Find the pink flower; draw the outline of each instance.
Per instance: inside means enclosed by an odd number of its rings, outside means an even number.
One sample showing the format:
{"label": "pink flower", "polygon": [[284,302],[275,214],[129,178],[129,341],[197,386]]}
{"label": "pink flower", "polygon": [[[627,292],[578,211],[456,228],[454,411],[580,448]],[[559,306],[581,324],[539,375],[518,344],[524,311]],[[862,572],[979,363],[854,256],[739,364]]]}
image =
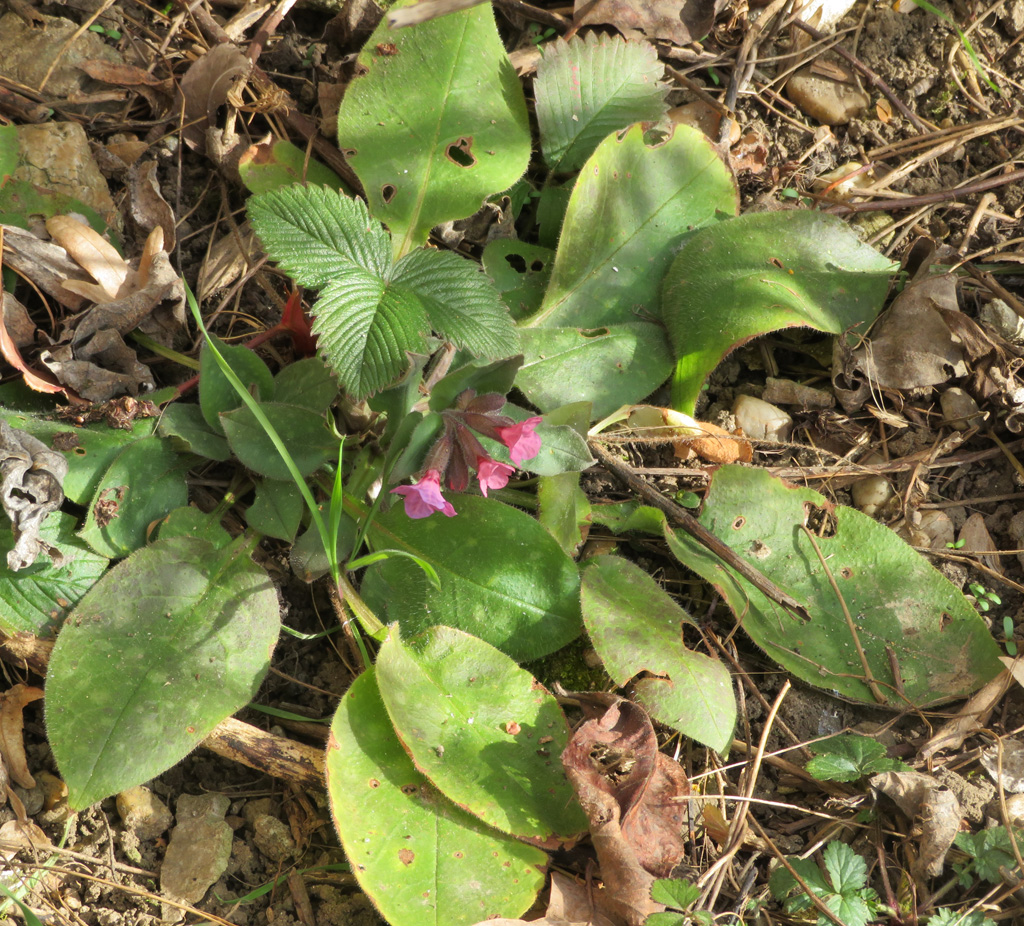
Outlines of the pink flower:
{"label": "pink flower", "polygon": [[517,465],[536,456],[541,448],[541,439],[534,431],[535,426],[543,420],[541,416],[536,416],[514,425],[497,429],[499,438],[509,449],[512,462]]}
{"label": "pink flower", "polygon": [[390,493],[403,495],[406,515],[413,519],[426,518],[435,511],[440,511],[448,517],[456,515],[454,508],[441,494],[440,485],[440,473],[436,470],[427,470],[416,484],[408,486],[400,486],[392,489]]}
{"label": "pink flower", "polygon": [[499,462],[487,457],[477,457],[477,474],[482,494],[486,498],[489,489],[500,489],[506,486],[510,477],[515,471],[514,467]]}

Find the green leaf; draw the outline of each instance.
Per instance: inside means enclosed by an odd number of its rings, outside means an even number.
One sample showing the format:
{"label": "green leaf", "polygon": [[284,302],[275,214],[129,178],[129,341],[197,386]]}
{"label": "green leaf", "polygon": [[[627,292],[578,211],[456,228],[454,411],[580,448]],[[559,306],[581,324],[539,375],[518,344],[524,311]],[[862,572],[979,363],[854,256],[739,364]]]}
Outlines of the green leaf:
{"label": "green leaf", "polygon": [[729,351],[750,338],[789,326],[806,326],[836,334],[858,325],[862,334],[879,311],[897,266],[861,241],[845,223],[834,217],[807,210],[750,214],[700,230],[692,236],[672,262],[664,281],[662,314],[678,360],[672,406],[691,415],[707,375]]}
{"label": "green leaf", "polygon": [[250,220],[269,255],[300,285],[320,290],[330,282],[352,278],[355,282],[369,277],[383,280],[391,265],[388,236],[378,220],[371,218],[364,203],[335,190],[297,185],[249,198],[247,209]]}
{"label": "green leaf", "polygon": [[85,525],[79,535],[96,552],[111,559],[123,557],[146,544],[149,525],[187,503],[187,490],[184,475],[190,464],[189,459],[174,452],[166,439],[151,437],[127,445],[116,454],[102,474],[88,508]]}
{"label": "green leaf", "polygon": [[[330,568],[322,538],[314,526],[307,530],[292,544],[289,554],[289,563],[295,575],[303,582],[310,583],[329,572]],[[357,532],[356,524],[351,518],[343,516],[340,523],[336,546],[337,558],[338,563],[344,563],[352,552]]]}
{"label": "green leaf", "polygon": [[571,196],[550,281],[540,312],[526,322],[528,326],[593,328],[636,321],[641,315],[658,316],[661,281],[684,236],[714,221],[718,213],[735,214],[739,204],[734,179],[705,136],[695,129],[680,125],[670,137],[655,146],[646,145],[641,127],[636,125],[622,135],[606,137],[582,169]]}
{"label": "green leaf", "polygon": [[846,894],[859,891],[865,887],[867,880],[867,865],[863,858],[856,854],[849,845],[840,841],[831,841],[825,848],[823,859],[833,887],[837,893]]}
{"label": "green leaf", "polygon": [[[809,620],[784,611],[689,537],[666,529],[666,537],[674,555],[718,589],[755,643],[782,666],[811,685],[838,691],[842,696],[868,702],[875,701],[855,647],[859,640],[879,694],[893,707],[924,706],[970,694],[1001,671],[1000,650],[981,618],[953,584],[889,529],[856,510],[834,505],[812,490],[793,487],[759,470],[724,465],[715,472],[700,520],[703,525],[760,572],[803,605]],[[835,529],[814,537],[821,559],[803,527],[814,512],[823,513]],[[836,597],[829,573],[843,598]],[[842,609],[845,602],[854,630]],[[900,678],[894,677],[893,666],[899,665]]]}
{"label": "green leaf", "polygon": [[262,534],[289,542],[293,541],[298,530],[305,505],[302,495],[293,481],[265,480],[257,484],[254,502],[245,513],[248,526]]}
{"label": "green leaf", "polygon": [[659,879],[654,882],[651,889],[651,899],[658,903],[681,910],[685,910],[699,898],[701,891],[697,886],[685,880],[669,879]]}
{"label": "green leaf", "polygon": [[393,289],[406,292],[420,303],[433,329],[458,347],[466,349],[475,355],[495,359],[510,357],[519,351],[518,335],[507,309],[490,281],[478,265],[451,251],[419,249],[408,254],[395,265],[391,278]]}
{"label": "green leaf", "polygon": [[326,779],[331,811],[347,857],[360,886],[392,926],[467,926],[492,917],[516,918],[530,907],[543,884],[546,854],[484,825],[444,797],[415,767],[398,740],[380,696],[373,668],[363,673],[343,696],[333,720],[326,758]]}
{"label": "green leaf", "polygon": [[540,307],[544,293],[550,279],[555,250],[513,239],[505,238],[492,240],[485,247],[481,257],[483,267],[510,311],[512,318],[518,321],[533,315]]}
{"label": "green leaf", "polygon": [[221,525],[218,515],[204,512],[193,506],[188,506],[172,510],[158,525],[158,536],[162,541],[172,537],[196,538],[208,542],[217,550],[225,549],[232,541],[232,537]]}
{"label": "green leaf", "polygon": [[[261,409],[284,442],[303,476],[310,475],[330,460],[337,458],[338,440],[328,429],[323,412],[317,412],[301,406],[274,402],[264,402]],[[258,474],[282,481],[291,480],[291,474],[267,433],[249,408],[243,407],[221,415],[224,431],[233,452],[244,465]]]}
{"label": "green leaf", "polygon": [[446,796],[493,827],[513,835],[552,845],[585,830],[587,822],[561,767],[560,756],[568,741],[570,731],[556,700],[510,658],[482,640],[450,627],[435,626],[408,640],[400,639],[395,627],[380,649],[376,666],[380,692],[399,737],[415,764]]}
{"label": "green leaf", "polygon": [[240,158],[238,168],[242,181],[250,192],[256,194],[270,192],[300,182],[349,191],[346,184],[330,169],[313,158],[307,158],[307,152],[284,139],[278,139],[273,142],[253,145]]}
{"label": "green leaf", "polygon": [[582,581],[582,609],[587,632],[610,677],[621,687],[643,672],[647,674],[635,682],[636,698],[653,718],[724,754],[729,750],[736,721],[736,702],[728,669],[720,661],[685,648],[680,624],[694,622],[642,568],[616,556],[599,556],[584,571]]}
{"label": "green leaf", "polygon": [[[590,525],[590,502],[580,487],[579,471],[571,470],[541,477],[537,487],[538,520],[552,535],[567,554],[574,557],[583,543]],[[582,402],[565,406],[550,413],[536,432],[542,434],[542,453],[549,448],[549,431],[563,431],[582,442],[582,452],[589,458],[589,450],[582,436],[588,428],[591,416],[591,403]]]}
{"label": "green leaf", "polygon": [[481,638],[520,662],[553,652],[578,636],[580,630],[579,575],[574,563],[534,518],[495,500],[465,495],[455,498],[456,518],[437,516],[419,520],[409,520],[400,504],[375,519],[368,534],[374,549],[398,548],[419,556],[434,567],[441,580],[440,590],[434,588],[415,564],[398,556],[369,568],[361,592],[367,603],[385,623],[398,621],[407,637],[438,623],[454,627]]}
{"label": "green leaf", "polygon": [[75,535],[75,518],[60,511],[50,514],[41,527],[40,538],[60,551],[65,560],[60,567],[55,567],[49,558],[41,555],[31,566],[16,572],[8,569],[6,555],[15,545],[12,527],[6,518],[0,528],[0,632],[8,636],[24,633],[43,638],[50,638],[55,635],[66,615],[103,574],[108,565],[108,559],[95,553]]}
{"label": "green leaf", "polygon": [[177,537],[141,549],[107,573],[82,599],[61,630],[50,660],[46,686],[46,731],[62,776],[69,786],[69,805],[76,810],[160,774],[194,749],[216,725],[252,699],[268,667],[279,628],[278,603],[274,584],[239,545],[219,551],[206,541]]}
{"label": "green leaf", "polygon": [[434,385],[430,392],[429,406],[432,411],[440,411],[452,406],[459,394],[468,389],[473,389],[478,395],[492,392],[505,394],[511,389],[522,362],[521,355],[497,361],[471,361],[450,372]]}
{"label": "green leaf", "polygon": [[571,328],[527,328],[519,330],[525,360],[515,383],[535,406],[546,412],[574,401],[584,400],[592,402],[594,418],[603,418],[623,405],[642,400],[666,380],[672,370],[672,357],[662,329],[651,323],[636,322],[591,329]]}
{"label": "green leaf", "polygon": [[372,213],[392,230],[396,258],[424,243],[433,225],[473,214],[488,195],[507,189],[523,174],[529,162],[531,143],[525,102],[519,80],[506,54],[489,5],[480,5],[407,28],[391,29],[385,19],[372,34],[358,58],[357,67],[363,74],[350,81],[340,108],[338,122],[339,144],[363,185]]}
{"label": "green leaf", "polygon": [[[219,434],[223,433],[223,426],[219,415],[243,407],[243,401],[222,371],[208,345],[204,339],[200,357],[200,383],[199,392],[200,406],[204,418],[209,427]],[[242,346],[228,345],[218,339],[215,346],[248,391],[252,391],[257,401],[270,401],[274,396],[274,384],[273,375],[263,360],[252,351]]]}
{"label": "green leaf", "polygon": [[328,409],[338,396],[338,383],[319,357],[311,357],[294,362],[284,367],[274,378],[274,398],[279,402],[302,406],[321,415]]}
{"label": "green leaf", "polygon": [[544,46],[534,82],[537,118],[545,161],[552,171],[577,171],[607,135],[639,122],[658,122],[667,112],[663,85],[659,84],[664,72],[654,47],[645,42],[628,42],[619,37],[589,32],[584,40],[577,36],[569,41],[557,40]]}
{"label": "green leaf", "polygon": [[226,440],[221,432],[210,427],[198,405],[173,402],[165,408],[157,426],[157,432],[160,436],[169,438],[173,447],[180,452],[191,452],[208,459],[223,462],[230,458],[231,452]]}
{"label": "green leaf", "polygon": [[908,766],[898,760],[886,758],[886,747],[869,737],[851,734],[844,734],[816,743],[811,747],[818,755],[807,762],[806,771],[819,780],[851,781],[883,771],[907,770]]}
{"label": "green leaf", "polygon": [[86,505],[94,495],[101,479],[116,459],[128,446],[151,437],[156,425],[156,418],[144,419],[133,422],[130,430],[114,429],[104,422],[78,427],[60,421],[46,420],[18,411],[0,409],[0,416],[12,426],[23,430],[52,447],[60,447],[68,457],[71,465],[63,486],[65,496],[75,504]]}

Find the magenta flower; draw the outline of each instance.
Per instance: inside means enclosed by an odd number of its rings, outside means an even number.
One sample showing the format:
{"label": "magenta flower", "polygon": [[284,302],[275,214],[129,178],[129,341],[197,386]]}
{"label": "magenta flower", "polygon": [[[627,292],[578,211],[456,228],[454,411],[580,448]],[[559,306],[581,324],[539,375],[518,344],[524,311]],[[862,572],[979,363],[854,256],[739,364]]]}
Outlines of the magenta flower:
{"label": "magenta flower", "polygon": [[482,494],[486,498],[489,489],[503,489],[507,484],[510,477],[515,471],[514,467],[499,462],[487,457],[477,457],[477,474]]}
{"label": "magenta flower", "polygon": [[440,488],[440,473],[436,470],[432,469],[426,471],[416,484],[408,486],[400,486],[392,489],[390,493],[403,495],[406,515],[412,519],[426,518],[435,511],[440,511],[448,517],[456,516],[456,512],[451,504],[442,496]]}
{"label": "magenta flower", "polygon": [[511,461],[518,466],[522,461],[531,459],[537,455],[541,447],[541,437],[534,432],[535,426],[543,420],[539,415],[508,427],[501,427],[497,429],[499,439],[509,448]]}

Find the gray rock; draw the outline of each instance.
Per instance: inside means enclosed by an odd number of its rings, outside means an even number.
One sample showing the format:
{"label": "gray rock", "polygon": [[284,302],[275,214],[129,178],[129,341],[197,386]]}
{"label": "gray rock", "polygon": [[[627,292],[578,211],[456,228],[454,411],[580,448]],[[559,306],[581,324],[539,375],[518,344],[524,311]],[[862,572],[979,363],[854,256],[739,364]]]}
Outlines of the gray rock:
{"label": "gray rock", "polygon": [[809,67],[796,72],[789,80],[786,87],[786,94],[792,103],[808,116],[826,125],[841,125],[847,123],[865,110],[870,102],[869,97],[854,86],[814,74]]}
{"label": "gray rock", "polygon": [[[160,873],[161,891],[173,899],[194,904],[202,898],[211,885],[217,881],[226,869],[230,857],[232,842],[232,831],[224,818],[230,805],[229,799],[225,795],[211,794],[193,796],[183,794],[178,798],[176,812],[177,823],[172,832]],[[163,912],[166,920],[176,922],[182,918],[181,911],[164,904]]]}
{"label": "gray rock", "polygon": [[256,846],[265,857],[275,862],[280,862],[294,855],[296,851],[296,845],[288,826],[278,818],[267,814],[262,814],[253,821],[254,834],[253,839]]}
{"label": "gray rock", "polygon": [[142,785],[127,789],[116,796],[116,804],[119,815],[126,827],[134,833],[140,841],[154,840],[170,828],[173,822],[173,817],[166,805],[147,788]]}

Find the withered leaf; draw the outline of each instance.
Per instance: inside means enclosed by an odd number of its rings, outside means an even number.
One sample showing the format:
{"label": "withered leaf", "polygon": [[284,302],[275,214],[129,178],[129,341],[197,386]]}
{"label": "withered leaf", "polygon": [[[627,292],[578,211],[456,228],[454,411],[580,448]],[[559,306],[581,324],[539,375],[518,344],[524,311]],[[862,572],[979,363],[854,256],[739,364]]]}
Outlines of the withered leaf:
{"label": "withered leaf", "polygon": [[68,470],[68,463],[63,455],[50,449],[43,443],[26,432],[11,428],[6,421],[0,420],[0,490],[3,507],[12,523],[16,546],[7,555],[8,567],[15,572],[31,565],[40,554],[48,554],[58,567],[63,561],[62,555],[42,540],[39,535],[42,524],[50,513],[58,509],[64,500],[62,485]]}
{"label": "withered leaf", "polygon": [[24,725],[23,710],[26,705],[42,698],[45,694],[40,688],[19,683],[0,695],[0,751],[10,776],[17,785],[27,789],[34,788],[36,783],[29,770],[24,747],[23,730]]}
{"label": "withered leaf", "polygon": [[628,39],[665,40],[681,46],[700,39],[710,31],[719,7],[717,0],[574,0],[574,21],[577,28],[585,25],[606,24],[615,27]]}

